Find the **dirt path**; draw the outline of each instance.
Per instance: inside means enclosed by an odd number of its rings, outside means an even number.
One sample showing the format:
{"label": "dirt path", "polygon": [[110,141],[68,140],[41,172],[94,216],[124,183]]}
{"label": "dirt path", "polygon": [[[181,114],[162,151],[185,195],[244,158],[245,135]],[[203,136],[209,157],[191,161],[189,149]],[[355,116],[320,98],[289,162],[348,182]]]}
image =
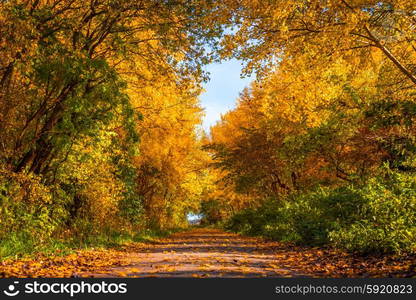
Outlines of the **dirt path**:
{"label": "dirt path", "polygon": [[212,229],[196,229],[196,230],[175,234],[167,238],[143,247],[142,251],[126,253],[128,262],[126,266],[115,267],[98,272],[87,272],[80,274],[81,276],[96,277],[303,277],[303,275],[290,269],[278,266],[277,258],[273,250],[274,243],[267,243],[255,238],[244,237],[234,234]]}
{"label": "dirt path", "polygon": [[51,254],[39,253],[32,257],[11,259],[0,261],[0,277],[115,277],[274,277],[416,277],[416,255],[393,256],[385,255],[361,256],[326,247],[304,247],[292,245],[287,243],[271,242],[256,238],[244,237],[239,235],[211,229],[196,229],[189,231],[175,234],[151,243],[129,243],[112,248],[99,248],[79,249],[69,254],[60,253],[59,250]]}

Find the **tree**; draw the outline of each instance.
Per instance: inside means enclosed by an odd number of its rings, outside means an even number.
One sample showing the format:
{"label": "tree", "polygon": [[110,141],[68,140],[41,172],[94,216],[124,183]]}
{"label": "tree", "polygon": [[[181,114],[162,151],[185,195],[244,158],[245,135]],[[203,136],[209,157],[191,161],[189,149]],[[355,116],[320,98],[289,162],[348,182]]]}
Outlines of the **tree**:
{"label": "tree", "polygon": [[368,55],[374,48],[379,49],[400,74],[401,79],[408,83],[416,84],[416,77],[414,69],[416,53],[414,29],[416,24],[415,17],[415,2],[407,0],[384,1],[360,0],[344,0],[340,1],[330,0],[296,1],[235,1],[229,0],[227,5],[233,13],[234,20],[239,26],[236,33],[228,35],[224,43],[224,54],[232,53],[242,59],[249,61],[246,71],[256,70],[263,74],[265,67],[272,67],[282,55],[294,57],[299,54],[308,53],[313,56],[316,64],[325,64],[329,61],[335,60],[340,56]]}
{"label": "tree", "polygon": [[[1,127],[4,137],[4,160],[13,167],[15,171],[27,170],[39,174],[48,174],[51,162],[74,135],[89,134],[94,127],[105,123],[121,110],[128,111],[129,103],[124,94],[125,83],[117,67],[122,62],[132,62],[145,65],[151,72],[177,75],[183,78],[198,78],[200,74],[200,65],[208,60],[201,43],[210,40],[220,32],[218,28],[200,26],[208,18],[212,3],[198,3],[147,1],[133,3],[124,0],[107,2],[93,0],[87,3],[72,1],[9,1],[1,3],[3,27],[1,63],[0,67],[2,115],[5,119]],[[15,90],[21,97],[14,97]]]}

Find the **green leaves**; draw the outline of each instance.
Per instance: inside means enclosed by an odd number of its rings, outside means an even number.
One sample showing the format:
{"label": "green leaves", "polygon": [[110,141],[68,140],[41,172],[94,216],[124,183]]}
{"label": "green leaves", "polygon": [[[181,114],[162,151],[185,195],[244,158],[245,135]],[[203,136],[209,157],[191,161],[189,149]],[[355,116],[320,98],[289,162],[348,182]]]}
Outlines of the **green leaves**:
{"label": "green leaves", "polygon": [[416,249],[416,183],[414,177],[392,171],[388,179],[379,177],[372,180],[367,184],[343,187],[336,189],[319,189],[313,192],[293,194],[282,201],[268,199],[259,207],[255,209],[246,209],[234,215],[226,224],[226,228],[251,235],[262,235],[279,241],[294,242],[299,244],[314,245],[329,244],[353,252],[366,253],[414,253]]}

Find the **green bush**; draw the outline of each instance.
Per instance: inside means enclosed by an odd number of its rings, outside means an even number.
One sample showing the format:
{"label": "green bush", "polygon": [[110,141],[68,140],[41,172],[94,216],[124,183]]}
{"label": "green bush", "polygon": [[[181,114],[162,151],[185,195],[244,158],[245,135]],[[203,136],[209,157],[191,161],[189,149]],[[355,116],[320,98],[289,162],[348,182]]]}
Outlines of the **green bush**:
{"label": "green bush", "polygon": [[271,199],[264,202],[262,206],[256,209],[251,209],[245,210],[235,215],[226,225],[228,229],[250,235],[261,235],[276,240],[293,242],[298,244],[315,245],[321,245],[329,242],[328,232],[340,228],[342,224],[347,223],[354,219],[356,209],[362,204],[354,191],[347,191],[347,187],[334,190],[322,189],[304,194],[295,194],[281,200]]}
{"label": "green bush", "polygon": [[64,209],[57,199],[52,200],[53,191],[43,185],[38,177],[31,175],[18,174],[11,176],[4,176],[0,177],[0,239],[3,240],[11,234],[15,233],[19,235],[32,236],[40,243],[50,237],[60,224],[60,221],[65,218],[66,214]]}
{"label": "green bush", "polygon": [[42,184],[39,177],[32,174],[19,174],[3,171],[0,174],[0,257],[4,257],[32,252],[49,243],[54,232],[59,229],[63,222],[67,217],[67,213],[64,207],[64,201],[66,200],[49,188]]}
{"label": "green bush", "polygon": [[365,253],[376,252],[385,253],[416,252],[416,179],[414,176],[397,173],[391,173],[388,180],[373,179],[366,185],[359,190],[359,195],[366,204],[357,213],[360,217],[348,226],[344,226],[338,230],[330,233],[330,238],[333,244],[344,249]]}
{"label": "green bush", "polygon": [[247,209],[236,214],[226,223],[225,228],[245,234],[264,236],[275,240],[307,245],[317,245],[330,244],[353,252],[368,253],[387,253],[416,252],[416,178],[411,175],[390,172],[386,176],[371,179],[367,184],[360,186],[347,186],[334,189],[322,188],[312,192],[292,195],[280,200],[272,199],[267,200],[258,209]]}

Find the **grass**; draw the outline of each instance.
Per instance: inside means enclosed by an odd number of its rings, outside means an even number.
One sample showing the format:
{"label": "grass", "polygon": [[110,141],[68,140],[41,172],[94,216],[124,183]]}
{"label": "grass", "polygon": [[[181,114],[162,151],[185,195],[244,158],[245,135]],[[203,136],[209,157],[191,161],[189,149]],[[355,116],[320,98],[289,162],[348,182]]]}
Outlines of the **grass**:
{"label": "grass", "polygon": [[106,248],[116,248],[128,243],[136,242],[147,243],[152,242],[159,238],[165,237],[175,232],[180,231],[184,229],[171,229],[167,230],[153,229],[147,229],[131,234],[124,232],[111,231],[95,235],[85,235],[81,237],[73,237],[66,239],[51,238],[43,241],[38,240],[34,237],[27,234],[12,234],[0,241],[0,261],[12,258],[32,257],[39,253],[47,255],[66,255],[72,253],[77,250],[83,249]]}

